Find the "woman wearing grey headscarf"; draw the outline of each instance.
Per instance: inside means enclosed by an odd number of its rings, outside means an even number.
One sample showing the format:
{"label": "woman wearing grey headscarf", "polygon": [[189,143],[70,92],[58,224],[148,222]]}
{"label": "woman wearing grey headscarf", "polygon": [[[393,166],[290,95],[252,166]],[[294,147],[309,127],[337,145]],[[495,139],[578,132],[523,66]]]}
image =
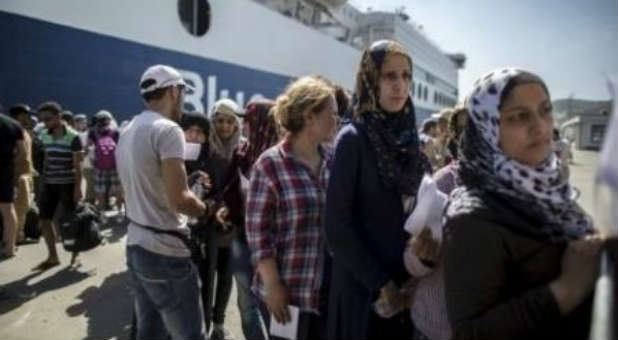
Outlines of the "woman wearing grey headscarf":
{"label": "woman wearing grey headscarf", "polygon": [[238,116],[240,109],[234,101],[226,98],[218,100],[212,108],[210,117],[212,124],[213,130],[209,137],[211,146],[214,153],[227,160],[230,161],[234,150],[239,144],[241,137],[241,121]]}
{"label": "woman wearing grey headscarf", "polygon": [[[226,308],[229,301],[232,285],[233,276],[232,267],[232,257],[230,245],[235,231],[231,226],[222,224],[213,219],[207,242],[208,279],[204,284],[203,294],[205,295],[204,299],[208,305],[204,306],[207,328],[209,328],[212,320],[213,327],[210,335],[211,339],[223,339],[229,337],[229,333],[224,326]],[[240,109],[234,101],[226,98],[216,101],[212,109],[210,117],[211,123],[211,130],[208,137],[211,150],[211,157],[221,158],[224,164],[222,174],[226,173],[230,165],[233,152],[240,142],[241,134],[241,122],[238,116]],[[217,204],[222,204],[222,194],[216,193]]]}

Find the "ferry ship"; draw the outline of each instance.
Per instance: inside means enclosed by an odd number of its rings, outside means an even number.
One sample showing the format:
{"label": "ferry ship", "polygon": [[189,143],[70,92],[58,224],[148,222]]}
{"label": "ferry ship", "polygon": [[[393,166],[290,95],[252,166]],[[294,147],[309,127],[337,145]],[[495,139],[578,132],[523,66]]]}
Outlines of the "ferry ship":
{"label": "ferry ship", "polygon": [[465,65],[465,56],[461,54],[446,54],[402,11],[389,12],[361,11],[344,0],[108,0],[104,1],[62,0],[2,0],[0,4],[0,35],[3,47],[0,57],[0,102],[7,106],[20,102],[35,106],[44,100],[55,100],[71,111],[91,114],[105,108],[112,112],[119,121],[129,119],[144,108],[138,92],[138,81],[143,71],[152,64],[168,64],[178,68],[195,90],[186,95],[185,110],[208,112],[217,99],[227,97],[235,100],[242,106],[255,97],[275,98],[294,77],[310,74],[319,74],[352,90],[362,49],[378,39],[394,39],[406,46],[414,60],[412,93],[419,121],[444,107],[454,105],[458,98],[458,71]]}

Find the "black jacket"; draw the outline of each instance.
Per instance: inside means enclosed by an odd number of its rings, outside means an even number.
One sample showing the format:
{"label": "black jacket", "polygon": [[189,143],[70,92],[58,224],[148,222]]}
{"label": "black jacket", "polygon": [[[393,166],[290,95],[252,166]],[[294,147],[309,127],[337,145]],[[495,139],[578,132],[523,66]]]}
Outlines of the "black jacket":
{"label": "black jacket", "polygon": [[379,178],[376,154],[362,125],[353,124],[345,126],[338,136],[327,196],[325,226],[327,243],[333,258],[332,277],[328,313],[328,334],[330,339],[366,339],[374,337],[411,339],[410,315],[405,313],[391,320],[381,320],[373,311],[373,304],[378,297],[380,288],[391,280],[402,283],[409,278],[403,262],[403,253],[409,236],[403,229],[406,217],[404,213],[401,197],[397,192],[386,189]]}
{"label": "black jacket", "polygon": [[[448,314],[456,339],[486,339],[587,338],[591,314],[592,296],[566,317],[561,316],[556,302],[549,288],[549,283],[560,275],[562,256],[567,244],[553,244],[514,232],[513,230],[525,230],[525,224],[537,223],[528,219],[519,211],[526,207],[511,207],[505,202],[496,197],[488,197],[484,200],[487,207],[457,216],[448,222],[445,228],[452,231],[445,249],[445,285]],[[513,224],[520,224],[518,229]]]}

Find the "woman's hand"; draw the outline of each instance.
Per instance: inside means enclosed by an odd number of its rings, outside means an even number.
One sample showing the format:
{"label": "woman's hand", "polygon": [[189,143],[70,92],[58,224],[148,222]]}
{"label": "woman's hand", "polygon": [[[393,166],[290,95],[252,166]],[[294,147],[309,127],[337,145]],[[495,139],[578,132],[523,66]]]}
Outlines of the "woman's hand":
{"label": "woman's hand", "polygon": [[580,240],[570,242],[564,252],[562,259],[562,269],[560,277],[550,284],[550,288],[555,297],[562,315],[568,314],[580,304],[592,291],[598,275],[600,254],[604,241],[602,237],[598,235],[592,235]]}
{"label": "woman's hand", "polygon": [[229,216],[229,209],[226,207],[228,206],[221,206],[216,213],[216,218],[219,223],[224,226],[229,224],[230,223]]}
{"label": "woman's hand", "polygon": [[287,289],[282,283],[278,282],[274,282],[270,283],[265,283],[265,290],[264,301],[269,311],[279,323],[285,324],[291,321],[290,314],[288,308],[289,303]]}
{"label": "woman's hand", "polygon": [[268,310],[278,322],[284,324],[290,321],[290,314],[288,309],[289,299],[287,290],[280,278],[279,272],[274,258],[266,258],[259,261],[257,265],[257,271],[261,278],[264,285],[264,296],[263,298]]}
{"label": "woman's hand", "polygon": [[375,310],[378,315],[383,318],[389,318],[399,313],[410,305],[410,295],[406,294],[409,293],[397,287],[394,282],[391,281],[381,288],[379,297],[374,304]]}
{"label": "woman's hand", "polygon": [[440,251],[440,244],[437,240],[433,239],[431,231],[428,226],[421,230],[421,232],[411,238],[409,242],[409,245],[415,254],[423,264],[429,267],[433,267],[436,265]]}

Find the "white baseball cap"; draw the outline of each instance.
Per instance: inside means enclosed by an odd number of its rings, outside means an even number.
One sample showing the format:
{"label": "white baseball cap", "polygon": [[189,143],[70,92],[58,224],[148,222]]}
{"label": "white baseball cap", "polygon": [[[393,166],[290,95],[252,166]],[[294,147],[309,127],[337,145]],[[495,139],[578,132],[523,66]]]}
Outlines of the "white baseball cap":
{"label": "white baseball cap", "polygon": [[140,82],[140,90],[141,94],[147,93],[157,89],[171,86],[180,85],[184,86],[187,88],[194,89],[185,82],[181,74],[173,67],[165,65],[155,65],[148,68],[141,77]]}

